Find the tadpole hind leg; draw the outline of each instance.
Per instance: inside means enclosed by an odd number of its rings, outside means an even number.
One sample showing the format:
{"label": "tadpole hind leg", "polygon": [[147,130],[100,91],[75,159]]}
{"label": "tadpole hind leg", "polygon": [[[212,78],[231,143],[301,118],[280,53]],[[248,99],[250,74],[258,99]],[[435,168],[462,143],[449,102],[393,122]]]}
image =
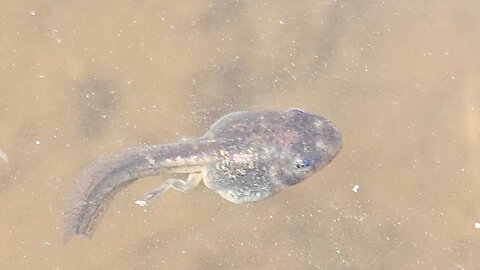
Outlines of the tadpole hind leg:
{"label": "tadpole hind leg", "polygon": [[188,175],[188,177],[186,181],[178,179],[168,179],[163,182],[159,187],[152,191],[148,192],[142,200],[137,200],[135,203],[141,206],[146,206],[147,202],[161,195],[170,188],[172,188],[177,191],[186,192],[196,187],[202,180],[202,173],[193,173]]}

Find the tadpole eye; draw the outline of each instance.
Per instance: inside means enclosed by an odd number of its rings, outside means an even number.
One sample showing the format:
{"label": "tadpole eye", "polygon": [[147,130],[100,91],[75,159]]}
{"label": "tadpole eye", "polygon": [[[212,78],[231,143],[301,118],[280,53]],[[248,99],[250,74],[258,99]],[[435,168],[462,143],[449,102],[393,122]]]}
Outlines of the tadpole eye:
{"label": "tadpole eye", "polygon": [[301,158],[295,160],[295,168],[300,169],[304,169],[309,167],[310,165],[310,164],[307,160],[303,159],[299,159]]}

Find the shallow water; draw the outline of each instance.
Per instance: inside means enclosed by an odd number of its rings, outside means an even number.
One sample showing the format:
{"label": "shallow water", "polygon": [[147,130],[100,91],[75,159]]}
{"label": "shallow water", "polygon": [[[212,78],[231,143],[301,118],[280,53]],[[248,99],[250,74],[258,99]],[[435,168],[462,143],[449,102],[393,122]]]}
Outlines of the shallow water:
{"label": "shallow water", "polygon": [[[410,269],[475,269],[480,267],[480,231],[474,225],[480,222],[479,185],[480,141],[480,63],[479,3],[475,1],[400,1],[305,1],[300,5],[291,1],[196,1],[139,2],[135,1],[61,1],[0,1],[0,147],[9,161],[0,160],[0,268],[11,269]],[[154,177],[140,181],[116,196],[92,239],[76,238],[65,245],[61,242],[62,211],[65,197],[73,176],[82,164],[103,154],[136,145],[166,143],[200,135],[220,116],[236,110],[286,109],[296,107],[328,117],[343,131],[344,149],[329,166],[306,181],[263,202],[235,206],[202,186],[187,194],[169,192],[143,209],[133,203],[157,185],[164,178]]]}

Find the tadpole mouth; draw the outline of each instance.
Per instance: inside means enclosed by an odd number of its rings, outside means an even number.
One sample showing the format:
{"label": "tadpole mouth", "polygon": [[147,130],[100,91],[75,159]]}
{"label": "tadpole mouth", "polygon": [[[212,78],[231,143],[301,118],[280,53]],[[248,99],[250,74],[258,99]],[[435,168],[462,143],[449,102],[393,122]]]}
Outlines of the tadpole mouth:
{"label": "tadpole mouth", "polygon": [[315,143],[318,149],[325,152],[329,156],[329,160],[332,160],[339,153],[343,146],[343,143],[341,134],[337,127],[330,121],[325,119],[326,122],[323,123],[321,132],[320,133],[320,139]]}

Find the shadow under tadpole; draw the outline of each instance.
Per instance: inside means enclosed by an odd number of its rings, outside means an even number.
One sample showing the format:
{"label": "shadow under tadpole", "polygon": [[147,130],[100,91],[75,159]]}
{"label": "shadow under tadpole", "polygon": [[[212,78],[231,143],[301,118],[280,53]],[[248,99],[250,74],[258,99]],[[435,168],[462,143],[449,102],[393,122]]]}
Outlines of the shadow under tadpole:
{"label": "shadow under tadpole", "polygon": [[108,125],[113,116],[117,112],[118,106],[118,95],[110,81],[96,76],[93,76],[82,81],[77,82],[72,89],[75,101],[75,106],[78,111],[78,120],[80,127],[80,133],[84,139],[91,139],[102,133]]}

